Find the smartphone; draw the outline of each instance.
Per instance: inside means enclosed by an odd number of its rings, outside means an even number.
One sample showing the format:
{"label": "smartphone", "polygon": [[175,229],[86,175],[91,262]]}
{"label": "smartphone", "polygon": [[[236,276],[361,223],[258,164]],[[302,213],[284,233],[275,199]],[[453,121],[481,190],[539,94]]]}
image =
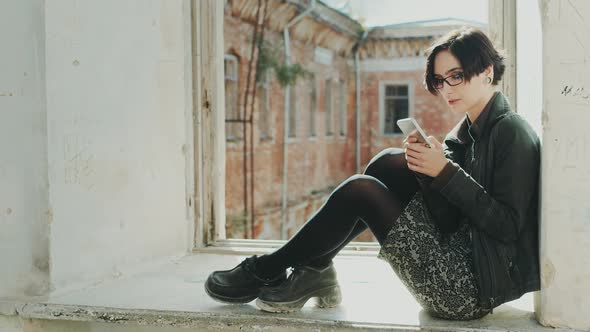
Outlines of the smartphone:
{"label": "smartphone", "polygon": [[427,137],[423,129],[422,129],[414,118],[405,118],[397,121],[397,124],[402,131],[406,136],[409,136],[415,129],[427,145],[430,147],[428,143]]}

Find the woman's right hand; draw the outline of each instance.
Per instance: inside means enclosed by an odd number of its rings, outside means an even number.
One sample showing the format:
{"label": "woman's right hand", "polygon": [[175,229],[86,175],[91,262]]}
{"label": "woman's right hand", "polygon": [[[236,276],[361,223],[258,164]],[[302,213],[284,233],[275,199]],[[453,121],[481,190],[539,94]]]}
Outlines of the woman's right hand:
{"label": "woman's right hand", "polygon": [[419,136],[418,131],[414,129],[403,141],[403,147],[405,155],[406,161],[408,158],[407,149],[409,145],[409,144],[416,143],[425,143]]}
{"label": "woman's right hand", "polygon": [[403,141],[403,145],[404,151],[405,152],[407,148],[410,143],[416,143],[420,142],[421,143],[426,143],[420,138],[418,133],[417,130],[413,130]]}

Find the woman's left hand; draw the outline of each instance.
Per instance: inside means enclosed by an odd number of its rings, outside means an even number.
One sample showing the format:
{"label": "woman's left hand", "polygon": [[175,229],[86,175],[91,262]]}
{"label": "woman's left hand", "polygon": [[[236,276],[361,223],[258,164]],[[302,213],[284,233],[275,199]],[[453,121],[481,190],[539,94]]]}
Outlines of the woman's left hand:
{"label": "woman's left hand", "polygon": [[437,177],[448,162],[448,161],[443,152],[442,144],[433,136],[429,136],[428,139],[430,148],[421,143],[408,143],[404,144],[406,152],[406,157],[408,164],[408,168],[413,171],[433,177]]}

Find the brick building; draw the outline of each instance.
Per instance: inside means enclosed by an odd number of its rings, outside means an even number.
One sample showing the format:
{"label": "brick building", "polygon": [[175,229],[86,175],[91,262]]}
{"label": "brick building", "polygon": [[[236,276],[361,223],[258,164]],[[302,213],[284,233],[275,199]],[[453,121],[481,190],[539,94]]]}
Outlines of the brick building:
{"label": "brick building", "polygon": [[[420,122],[428,134],[441,138],[460,118],[448,111],[440,99],[429,94],[422,84],[425,61],[424,52],[432,40],[451,29],[467,24],[483,26],[474,22],[445,19],[377,27],[366,30],[355,20],[317,1],[311,10],[308,1],[282,0],[269,0],[266,8],[267,18],[262,20],[265,7],[258,8],[258,0],[227,0],[224,23],[226,118],[226,229],[228,238],[284,239],[290,237],[323,203],[334,187],[351,175],[363,170],[372,157],[384,148],[400,146],[403,138],[395,124],[396,119],[412,116]],[[287,88],[280,84],[276,71],[268,70],[256,80],[257,47],[252,51],[254,37],[273,49],[276,62],[284,63],[286,52],[290,52],[290,64],[299,64],[308,75],[298,77],[295,84]],[[284,47],[285,27],[292,24],[288,30],[289,50]],[[359,240],[373,240],[369,232],[359,236]],[[287,155],[287,173],[284,177],[284,155]],[[286,106],[285,95],[287,89],[290,98]],[[360,131],[357,136],[357,111]],[[286,143],[283,129],[288,128]]]}

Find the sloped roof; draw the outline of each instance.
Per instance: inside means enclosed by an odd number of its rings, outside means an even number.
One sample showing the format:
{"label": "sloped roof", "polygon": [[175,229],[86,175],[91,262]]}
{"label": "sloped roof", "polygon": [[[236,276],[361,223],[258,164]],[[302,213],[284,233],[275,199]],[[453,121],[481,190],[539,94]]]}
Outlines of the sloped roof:
{"label": "sloped roof", "polygon": [[[312,11],[292,27],[293,34],[299,39],[334,50],[344,55],[349,55],[357,44],[362,40],[363,44],[359,50],[362,57],[395,56],[404,56],[419,55],[418,50],[423,48],[435,38],[444,34],[453,29],[466,25],[485,28],[486,24],[480,22],[450,18],[409,22],[373,27],[366,31],[360,23],[344,13],[327,5],[323,1],[317,0]],[[269,0],[269,15],[267,23],[269,28],[276,31],[281,31],[293,19],[309,8],[312,0]],[[234,15],[251,22],[255,21],[259,0],[229,0],[231,10]]]}
{"label": "sloped roof", "polygon": [[368,33],[368,39],[389,39],[400,38],[423,37],[438,36],[443,34],[452,29],[461,27],[466,25],[484,29],[488,26],[484,23],[475,21],[452,18],[443,18],[441,19],[427,20],[401,23],[375,27],[371,28]]}

